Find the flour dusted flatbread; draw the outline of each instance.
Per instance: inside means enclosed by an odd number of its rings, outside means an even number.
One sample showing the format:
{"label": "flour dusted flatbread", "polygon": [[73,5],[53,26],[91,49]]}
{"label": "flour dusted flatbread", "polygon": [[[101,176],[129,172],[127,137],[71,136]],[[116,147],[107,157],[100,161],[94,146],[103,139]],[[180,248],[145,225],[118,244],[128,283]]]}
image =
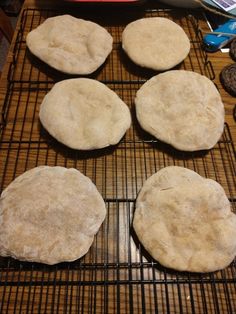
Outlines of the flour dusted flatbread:
{"label": "flour dusted flatbread", "polygon": [[34,55],[52,67],[60,71],[71,74],[90,74],[99,68],[104,62],[112,49],[112,44],[113,40],[111,35],[101,26],[93,22],[81,19],[78,19],[69,15],[63,15],[59,16],[53,17],[47,19],[35,29],[29,33],[26,38],[26,42],[29,49]]}
{"label": "flour dusted flatbread", "polygon": [[230,264],[236,254],[236,215],[231,211],[229,202],[222,187],[214,180],[203,178],[195,172],[185,168],[175,166],[171,166],[162,169],[150,177],[144,184],[137,198],[133,225],[139,239],[149,253],[164,266],[181,271],[202,272],[206,272],[215,271],[223,268]]}
{"label": "flour dusted flatbread", "polygon": [[150,18],[143,18],[130,23],[125,28],[122,34],[122,47],[132,61],[141,66],[160,71],[166,70],[171,68],[183,61],[187,56],[190,50],[190,42],[184,30],[176,23],[166,18],[158,17],[152,17]]}
{"label": "flour dusted flatbread", "polygon": [[224,107],[220,95],[212,81],[206,77],[194,72],[181,70],[173,70],[153,77],[144,84],[137,93],[135,100],[137,118],[143,129],[159,139],[167,143],[180,150],[189,151],[208,149],[212,148],[217,142],[222,134],[224,126]]}
{"label": "flour dusted flatbread", "polygon": [[41,166],[32,169],[17,177],[3,192],[0,199],[0,256],[10,256],[23,261],[30,261],[51,264],[67,261],[73,261],[81,257],[88,251],[99,228],[105,218],[106,212],[104,201],[92,181],[77,170],[72,168]]}
{"label": "flour dusted flatbread", "polygon": [[60,142],[72,148],[86,150],[101,148],[111,145],[117,144],[130,126],[131,122],[130,112],[126,104],[119,98],[117,94],[110,89],[105,85],[95,80],[81,78],[79,79],[73,79],[62,81],[54,85],[52,89],[45,97],[41,105],[39,114],[41,122],[48,132]]}

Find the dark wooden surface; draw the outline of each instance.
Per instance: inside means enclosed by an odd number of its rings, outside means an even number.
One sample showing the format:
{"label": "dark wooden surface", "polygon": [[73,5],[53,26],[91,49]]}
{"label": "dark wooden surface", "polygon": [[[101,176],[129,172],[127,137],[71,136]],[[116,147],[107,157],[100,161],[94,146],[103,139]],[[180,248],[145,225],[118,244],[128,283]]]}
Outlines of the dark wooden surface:
{"label": "dark wooden surface", "polygon": [[[20,18],[14,36],[7,62],[4,68],[0,88],[0,106],[3,112],[2,119],[3,125],[0,144],[0,169],[1,189],[5,188],[14,178],[27,170],[40,165],[57,165],[76,168],[92,179],[105,199],[107,208],[107,217],[88,253],[78,262],[50,266],[19,262],[11,259],[0,259],[0,312],[7,313],[161,313],[236,313],[235,262],[225,269],[212,274],[185,274],[163,268],[147,254],[140,245],[132,229],[132,220],[136,196],[146,178],[161,168],[170,165],[177,165],[193,169],[203,176],[217,180],[224,188],[235,210],[236,187],[235,182],[235,152],[236,128],[233,113],[236,98],[232,97],[223,89],[219,80],[219,73],[224,66],[233,62],[227,53],[205,54],[193,23],[198,21],[201,31],[208,31],[207,25],[200,11],[173,10],[156,13],[143,13],[148,4],[138,8],[110,8],[110,15],[98,8],[96,10],[72,9],[73,14],[80,17],[89,17],[103,25],[110,31],[114,39],[114,48],[105,65],[91,77],[107,83],[127,104],[132,112],[133,122],[124,139],[117,146],[92,152],[84,152],[71,150],[53,140],[40,125],[38,117],[39,107],[44,96],[57,81],[68,77],[51,69],[35,58],[27,51],[24,40],[27,33],[54,12],[42,11],[38,8],[56,8],[52,1],[25,1],[22,12],[24,19]],[[223,136],[217,145],[211,151],[191,153],[180,152],[154,139],[142,131],[135,118],[134,103],[135,93],[144,81],[156,73],[141,69],[131,63],[122,51],[120,43],[122,30],[129,21],[141,16],[152,16],[157,14],[172,19],[182,26],[191,40],[191,50],[189,56],[176,68],[195,71],[213,79],[220,91],[225,107],[225,119],[227,123]],[[57,6],[65,13],[70,6],[61,1]],[[151,7],[162,8],[157,4],[152,2]],[[32,11],[23,11],[28,8],[37,9]],[[194,16],[193,21],[189,14]]]}

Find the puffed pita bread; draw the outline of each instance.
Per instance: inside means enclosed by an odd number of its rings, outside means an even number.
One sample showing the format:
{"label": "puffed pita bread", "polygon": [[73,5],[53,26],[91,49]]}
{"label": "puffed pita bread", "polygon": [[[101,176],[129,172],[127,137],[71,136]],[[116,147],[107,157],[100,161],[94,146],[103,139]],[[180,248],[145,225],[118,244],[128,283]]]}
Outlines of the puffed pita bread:
{"label": "puffed pita bread", "polygon": [[180,150],[187,151],[194,151],[208,149],[212,148],[220,138],[222,134],[224,126],[224,107],[219,93],[212,81],[206,77],[194,72],[181,70],[173,70],[155,76],[149,80],[138,90],[135,100],[137,118],[143,129],[150,133],[158,139],[167,143]]}
{"label": "puffed pita bread", "polygon": [[160,71],[166,70],[172,68],[184,60],[190,52],[190,42],[184,30],[176,23],[166,18],[160,17],[151,17],[149,18],[143,18],[130,23],[125,28],[122,34],[122,47],[132,61],[138,65]]}
{"label": "puffed pita bread", "polygon": [[40,59],[54,68],[65,73],[72,74],[90,74],[99,68],[104,62],[111,51],[113,41],[112,36],[108,33],[106,29],[95,23],[87,20],[79,19],[69,15],[63,15],[59,16],[53,17],[47,19],[40,25],[29,33],[26,38],[26,44],[31,52]]}
{"label": "puffed pita bread", "polygon": [[45,97],[41,105],[39,115],[41,122],[47,131],[60,142],[74,149],[88,150],[95,149],[117,144],[130,126],[131,122],[131,116],[128,106],[119,98],[117,94],[102,83],[94,80],[83,78],[75,79],[65,80],[55,84],[49,93]]}
{"label": "puffed pita bread", "polygon": [[96,187],[89,178],[85,176],[77,170],[72,168],[68,169],[61,167],[40,166],[32,169],[17,177],[3,192],[0,199],[0,256],[10,256],[23,261],[30,261],[51,264],[67,261],[73,261],[84,255],[89,249],[93,241],[94,237],[105,218],[106,212],[105,204]]}
{"label": "puffed pita bread", "polygon": [[142,188],[137,198],[133,226],[140,241],[153,258],[160,262],[164,266],[181,271],[202,272],[209,272],[218,270],[223,268],[230,264],[236,254],[236,215],[231,211],[229,202],[222,187],[214,180],[203,178],[195,172],[185,168],[175,166],[171,166],[162,169],[147,179]]}

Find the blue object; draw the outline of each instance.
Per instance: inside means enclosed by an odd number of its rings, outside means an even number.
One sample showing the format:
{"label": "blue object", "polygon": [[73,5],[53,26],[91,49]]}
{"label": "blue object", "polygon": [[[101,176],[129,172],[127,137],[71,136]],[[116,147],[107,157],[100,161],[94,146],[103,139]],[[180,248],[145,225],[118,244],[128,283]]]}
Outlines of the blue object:
{"label": "blue object", "polygon": [[223,33],[223,34],[209,34],[204,36],[203,41],[206,50],[214,52],[228,44],[234,37],[225,35],[224,34],[224,33],[236,35],[236,20],[234,19],[229,19],[226,23],[220,26],[212,32]]}

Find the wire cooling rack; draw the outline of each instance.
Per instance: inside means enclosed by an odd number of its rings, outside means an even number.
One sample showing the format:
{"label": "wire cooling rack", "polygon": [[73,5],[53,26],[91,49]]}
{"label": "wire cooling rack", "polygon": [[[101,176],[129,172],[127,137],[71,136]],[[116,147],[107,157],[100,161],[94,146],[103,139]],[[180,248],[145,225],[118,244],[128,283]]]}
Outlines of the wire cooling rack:
{"label": "wire cooling rack", "polygon": [[[191,50],[189,56],[177,68],[195,71],[214,79],[214,70],[201,47],[201,33],[198,28],[197,19],[183,11],[159,10],[134,11],[124,20],[113,13],[108,18],[101,15],[92,19],[107,28],[114,38],[114,48],[106,63],[97,72],[90,76],[105,83],[119,95],[130,107],[133,121],[130,129],[118,145],[100,150],[85,152],[70,149],[55,141],[40,125],[38,115],[40,104],[43,98],[55,82],[68,77],[53,70],[31,56],[25,45],[25,35],[38,25],[46,18],[61,12],[45,10],[25,10],[22,16],[21,23],[14,49],[14,58],[11,65],[8,77],[9,82],[7,94],[2,110],[0,134],[0,189],[3,190],[15,177],[32,168],[41,165],[57,165],[76,168],[92,179],[106,202],[107,216],[88,253],[80,259],[71,263],[62,263],[54,266],[16,261],[10,258],[0,258],[0,313],[206,313],[236,313],[236,269],[234,260],[229,267],[217,272],[208,274],[195,274],[178,272],[164,268],[151,258],[140,244],[132,228],[132,221],[137,193],[149,176],[165,166],[174,165],[186,167],[195,171],[205,177],[214,179],[222,184],[235,212],[236,188],[236,174],[235,151],[229,128],[226,123],[222,138],[212,150],[192,153],[180,152],[155,139],[141,129],[136,121],[134,109],[134,97],[143,82],[155,74],[151,71],[143,70],[131,63],[123,53],[121,47],[121,34],[124,27],[128,22],[143,16],[163,16],[172,19],[184,28],[191,41]],[[72,12],[75,16],[86,18],[86,13]]]}
{"label": "wire cooling rack", "polygon": [[[105,16],[101,13],[95,17],[91,13],[86,11],[77,15],[73,12],[74,16],[85,18],[98,23],[109,31],[113,38],[113,49],[106,62],[105,66],[101,66],[97,71],[89,76],[98,80],[108,82],[134,82],[143,82],[157,73],[153,71],[142,69],[131,62],[121,48],[121,35],[123,30],[128,23],[136,19],[146,17],[153,17],[157,16],[169,18],[179,24],[186,32],[191,41],[191,51],[187,58],[177,68],[186,69],[196,71],[213,79],[213,70],[210,62],[207,62],[207,54],[202,50],[200,39],[201,34],[197,27],[197,20],[191,15],[184,15],[177,11],[169,10],[133,10],[126,13],[118,11],[105,12]],[[13,54],[14,58],[11,67],[8,78],[10,82],[33,83],[31,82],[44,83],[53,82],[68,78],[68,75],[60,73],[48,66],[32,55],[26,47],[26,36],[28,32],[35,28],[47,18],[56,15],[62,14],[62,11],[40,10],[25,10],[21,22],[21,26],[17,36]]]}

